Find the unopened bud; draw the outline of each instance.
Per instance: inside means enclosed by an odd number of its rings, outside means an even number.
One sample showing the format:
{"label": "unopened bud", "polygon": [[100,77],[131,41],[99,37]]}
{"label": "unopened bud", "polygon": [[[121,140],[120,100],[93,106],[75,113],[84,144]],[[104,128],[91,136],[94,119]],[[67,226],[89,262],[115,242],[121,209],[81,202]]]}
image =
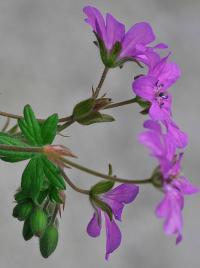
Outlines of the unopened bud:
{"label": "unopened bud", "polygon": [[19,219],[18,220],[22,221],[27,219],[31,213],[33,208],[33,206],[31,202],[26,202],[28,203],[24,203],[18,204],[14,207],[12,216]]}
{"label": "unopened bud", "polygon": [[55,225],[51,225],[47,227],[44,233],[40,239],[40,251],[42,255],[44,258],[48,258],[55,250],[57,246],[58,242],[58,240],[59,236],[58,231]]}
{"label": "unopened bud", "polygon": [[44,211],[39,208],[36,208],[33,212],[30,217],[30,226],[33,234],[40,237],[42,235],[46,228],[47,224],[47,216]]}
{"label": "unopened bud", "polygon": [[22,232],[24,240],[27,241],[29,240],[33,237],[33,233],[30,226],[30,222],[28,218],[24,223]]}

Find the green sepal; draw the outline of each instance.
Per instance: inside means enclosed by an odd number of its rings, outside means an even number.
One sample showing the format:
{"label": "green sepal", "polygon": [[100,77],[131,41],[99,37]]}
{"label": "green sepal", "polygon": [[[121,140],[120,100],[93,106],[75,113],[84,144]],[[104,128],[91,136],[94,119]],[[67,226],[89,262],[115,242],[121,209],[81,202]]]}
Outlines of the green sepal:
{"label": "green sepal", "polygon": [[111,176],[112,176],[113,172],[113,169],[111,164],[109,164],[108,167],[108,175]]}
{"label": "green sepal", "polygon": [[78,121],[85,118],[85,117],[89,116],[91,112],[92,112],[95,105],[95,99],[91,98],[90,98],[88,99],[87,99],[83,101],[82,101],[75,106],[73,112],[73,119],[76,121]]}
{"label": "green sepal", "polygon": [[51,202],[60,203],[62,204],[63,202],[63,200],[60,195],[60,191],[57,189],[58,188],[52,187],[49,192],[49,197],[51,201]]}
{"label": "green sepal", "polygon": [[53,186],[58,188],[62,190],[64,190],[66,189],[66,185],[64,180],[62,176],[60,175],[60,171],[58,167],[57,167],[45,157],[43,157],[44,169],[45,176],[46,176],[49,181]]}
{"label": "green sepal", "polygon": [[113,64],[113,68],[119,67],[122,68],[125,63],[128,62],[133,62],[137,64],[140,68],[144,68],[143,67],[140,62],[135,59],[136,58],[130,57],[124,57],[120,59],[115,62],[115,64]]}
{"label": "green sepal", "polygon": [[153,172],[151,176],[151,181],[153,185],[157,188],[161,188],[163,187],[163,183],[164,179],[159,166],[157,167],[153,170]]}
{"label": "green sepal", "polygon": [[44,233],[40,239],[39,243],[40,245],[40,250],[41,254],[44,258],[48,258],[55,250],[57,246],[59,237],[58,231],[55,225],[51,225],[47,227]]}
{"label": "green sepal", "polygon": [[40,192],[38,196],[37,200],[39,204],[42,204],[48,195],[49,193],[49,189],[41,191]]}
{"label": "green sepal", "polygon": [[43,141],[43,145],[47,144],[51,144],[53,141],[57,133],[57,127],[59,119],[57,114],[54,114],[52,115],[46,119],[41,128],[41,133]]}
{"label": "green sepal", "polygon": [[44,232],[47,226],[47,216],[45,212],[41,209],[37,207],[38,208],[35,208],[33,212],[30,216],[30,225],[32,233],[36,236],[40,237]]}
{"label": "green sepal", "polygon": [[43,162],[40,156],[36,156],[30,160],[24,171],[22,175],[21,186],[22,190],[23,190],[28,193],[33,200],[36,201],[41,189],[43,185],[44,179]]}
{"label": "green sepal", "polygon": [[120,42],[116,42],[111,51],[110,52],[109,51],[107,55],[106,66],[109,68],[114,68],[118,66],[116,62],[117,62],[117,59],[121,51],[122,47],[121,48],[121,44]]}
{"label": "green sepal", "polygon": [[[10,162],[17,162],[22,161],[28,159],[30,159],[33,155],[34,157],[34,153],[24,152],[20,152],[4,150],[1,149],[0,152],[0,157],[3,161]],[[8,145],[13,146],[26,147],[29,146],[18,139],[11,136],[5,133],[0,132],[0,144]]]}
{"label": "green sepal", "polygon": [[100,51],[100,55],[103,63],[104,63],[104,65],[108,67],[107,64],[107,60],[108,52],[105,46],[104,42],[98,35],[94,30],[93,34],[94,33],[97,39],[98,45]]}
{"label": "green sepal", "polygon": [[97,123],[99,123],[112,122],[116,120],[111,116],[106,114],[102,114],[99,112],[93,111],[90,115],[86,117],[81,120],[80,120],[77,122],[83,125],[89,125]]}
{"label": "green sepal", "polygon": [[18,124],[22,132],[28,141],[31,145],[38,145],[38,146],[42,145],[42,143],[41,128],[39,123],[36,118],[34,113],[30,105],[26,105],[24,108],[24,119],[20,119],[18,120]]}
{"label": "green sepal", "polygon": [[28,219],[27,218],[24,222],[23,228],[22,230],[22,234],[25,241],[26,241],[30,240],[33,236],[33,233],[30,226],[30,220]]}
{"label": "green sepal", "polygon": [[95,196],[92,197],[92,202],[94,202],[97,207],[98,207],[105,212],[106,212],[110,219],[110,221],[112,221],[113,215],[113,213],[111,207],[107,204]]}
{"label": "green sepal", "polygon": [[144,109],[147,110],[145,109],[149,109],[151,104],[149,103],[151,102],[146,101],[140,97],[138,96],[136,96],[135,100],[137,101],[134,101]]}
{"label": "green sepal", "polygon": [[91,194],[94,195],[102,194],[107,192],[113,188],[114,184],[114,182],[112,181],[101,181],[99,182],[93,186],[92,187],[90,191]]}
{"label": "green sepal", "polygon": [[14,208],[12,214],[12,215],[14,218],[18,218],[19,212],[19,204],[17,204]]}

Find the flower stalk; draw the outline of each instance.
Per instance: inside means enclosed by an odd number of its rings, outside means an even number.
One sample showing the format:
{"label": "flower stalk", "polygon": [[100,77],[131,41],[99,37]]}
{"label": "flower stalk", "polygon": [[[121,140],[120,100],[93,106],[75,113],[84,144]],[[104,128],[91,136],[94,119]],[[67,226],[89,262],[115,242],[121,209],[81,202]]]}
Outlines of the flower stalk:
{"label": "flower stalk", "polygon": [[63,163],[64,163],[70,166],[80,170],[94,176],[102,178],[108,180],[120,183],[135,184],[150,184],[151,182],[151,178],[138,180],[134,179],[127,179],[121,178],[114,176],[110,176],[99,172],[88,168],[78,164],[72,161],[65,158],[62,159]]}

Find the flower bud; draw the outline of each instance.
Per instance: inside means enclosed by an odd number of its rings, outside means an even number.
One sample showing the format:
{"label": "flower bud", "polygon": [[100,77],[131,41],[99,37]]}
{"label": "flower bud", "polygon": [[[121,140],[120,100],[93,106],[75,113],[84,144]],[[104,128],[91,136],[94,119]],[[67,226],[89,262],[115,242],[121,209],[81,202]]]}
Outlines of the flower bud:
{"label": "flower bud", "polygon": [[40,239],[39,244],[40,242],[40,251],[42,255],[44,258],[48,258],[55,250],[57,246],[58,242],[58,240],[59,236],[57,228],[56,229],[55,225],[51,225],[47,227],[44,233]]}
{"label": "flower bud", "polygon": [[26,220],[30,215],[33,209],[33,204],[30,202],[26,202],[28,203],[21,204],[19,205],[18,210],[18,219],[24,221],[22,220]]}
{"label": "flower bud", "polygon": [[91,111],[92,112],[95,105],[95,100],[94,98],[91,98],[84,100],[79,103],[74,107],[73,112],[73,119],[76,121],[83,120],[81,119],[85,118],[90,115]]}
{"label": "flower bud", "polygon": [[31,202],[27,202],[27,203],[18,204],[14,207],[12,216],[19,219],[18,220],[22,221],[27,219],[31,213],[33,209],[33,206]]}
{"label": "flower bud", "polygon": [[30,222],[29,219],[25,220],[24,223],[22,233],[24,240],[26,241],[30,240],[33,236],[33,233],[30,226]]}
{"label": "flower bud", "polygon": [[39,208],[35,208],[35,209],[31,215],[30,218],[30,226],[33,234],[39,237],[42,235],[46,228],[47,224],[47,215]]}

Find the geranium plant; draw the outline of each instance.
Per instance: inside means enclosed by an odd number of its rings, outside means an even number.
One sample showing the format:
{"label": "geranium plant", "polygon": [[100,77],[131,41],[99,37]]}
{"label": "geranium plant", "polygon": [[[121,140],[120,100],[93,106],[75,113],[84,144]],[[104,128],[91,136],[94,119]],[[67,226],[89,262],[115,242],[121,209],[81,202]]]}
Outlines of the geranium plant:
{"label": "geranium plant", "polygon": [[[40,252],[45,259],[55,251],[59,239],[58,228],[59,215],[63,212],[66,197],[65,192],[66,188],[70,188],[85,196],[88,200],[94,211],[93,215],[87,226],[87,233],[92,237],[99,237],[104,221],[106,230],[106,258],[121,245],[122,236],[118,224],[122,219],[122,213],[125,205],[132,203],[139,194],[139,185],[153,185],[155,189],[163,192],[163,198],[156,208],[156,217],[164,219],[164,232],[168,235],[175,235],[177,244],[182,240],[183,232],[183,223],[182,212],[184,204],[184,196],[199,193],[199,188],[192,185],[182,173],[181,164],[184,149],[188,143],[188,136],[178,126],[174,121],[172,113],[172,102],[171,87],[181,77],[181,71],[178,65],[170,60],[171,52],[167,51],[168,47],[165,43],[152,44],[156,38],[152,28],[149,23],[145,22],[136,23],[126,32],[125,25],[118,21],[109,13],[104,18],[97,8],[88,6],[83,9],[86,16],[85,21],[89,24],[93,31],[96,45],[100,55],[104,68],[100,81],[96,88],[92,87],[91,96],[75,105],[71,115],[60,118],[56,112],[45,119],[38,119],[29,104],[25,106],[22,116],[0,111],[0,115],[8,118],[0,134],[0,157],[2,161],[13,163],[28,160],[26,167],[22,173],[21,184],[14,195],[15,203],[13,210],[13,217],[23,222],[23,238],[27,241],[36,236],[39,240]],[[81,165],[77,163],[75,153],[64,145],[58,145],[54,144],[55,137],[74,123],[86,126],[98,123],[105,124],[115,120],[112,116],[106,113],[111,109],[132,104],[138,104],[141,108],[141,112],[144,116],[144,131],[138,135],[138,140],[148,148],[152,157],[159,162],[147,179],[132,179],[121,178],[115,175],[111,164],[108,165],[108,171],[103,173]],[[141,74],[133,78],[132,89],[134,98],[116,103],[101,89],[108,72],[115,68],[122,68],[127,61],[141,68]],[[101,180],[91,185],[90,189],[81,189],[69,178],[67,170],[68,167],[77,169],[81,172],[88,173]],[[160,54],[160,49],[165,53],[164,58]],[[15,123],[10,127],[10,119]]]}

